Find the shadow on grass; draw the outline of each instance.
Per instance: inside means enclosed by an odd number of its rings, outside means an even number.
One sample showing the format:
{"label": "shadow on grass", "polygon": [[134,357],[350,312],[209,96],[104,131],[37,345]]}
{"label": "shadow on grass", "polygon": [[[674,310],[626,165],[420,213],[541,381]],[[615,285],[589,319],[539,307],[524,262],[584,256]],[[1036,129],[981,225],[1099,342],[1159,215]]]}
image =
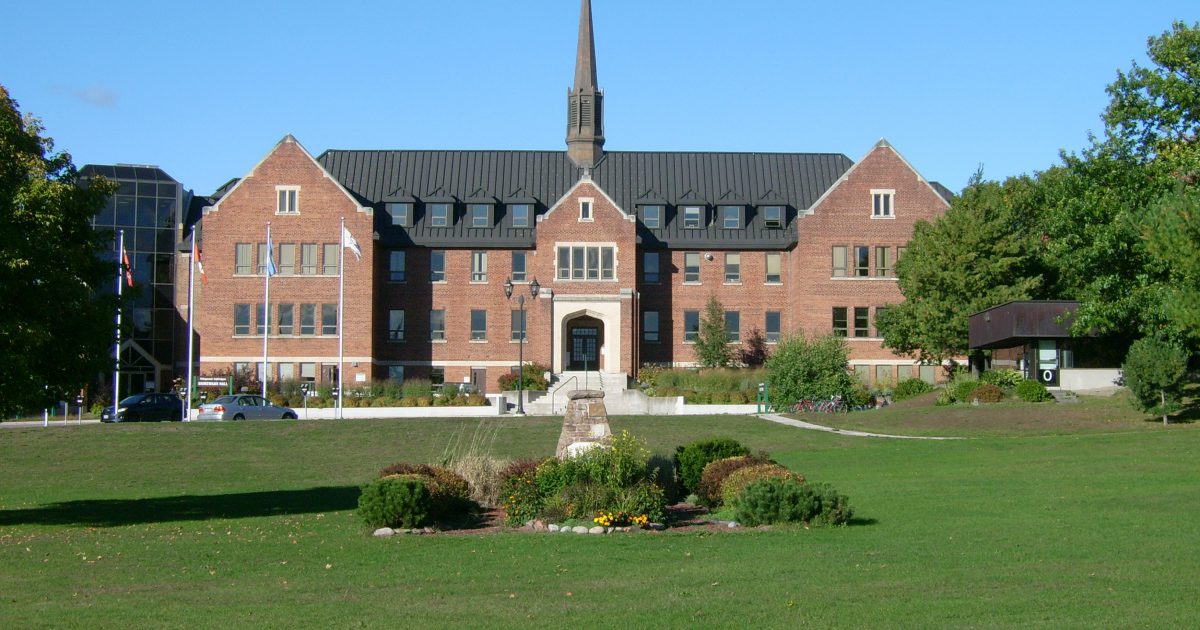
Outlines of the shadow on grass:
{"label": "shadow on grass", "polygon": [[867,526],[874,525],[878,524],[878,520],[874,518],[869,518],[853,517],[848,520],[847,525],[850,526]]}
{"label": "shadow on grass", "polygon": [[0,510],[0,526],[25,524],[112,527],[136,524],[215,519],[229,519],[328,512],[356,508],[359,494],[358,486],[345,486],[214,495],[188,495],[141,499],[106,499],[67,501],[30,509]]}

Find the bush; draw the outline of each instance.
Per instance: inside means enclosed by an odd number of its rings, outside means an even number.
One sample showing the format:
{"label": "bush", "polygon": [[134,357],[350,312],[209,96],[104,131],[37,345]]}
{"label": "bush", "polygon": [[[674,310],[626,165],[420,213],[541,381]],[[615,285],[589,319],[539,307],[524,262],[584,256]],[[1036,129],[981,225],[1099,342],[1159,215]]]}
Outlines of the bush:
{"label": "bush", "polygon": [[852,514],[847,498],[825,485],[809,485],[795,479],[770,478],[753,482],[745,488],[735,501],[735,517],[742,525],[753,526],[773,523],[798,522],[833,525],[846,523]]}
{"label": "bush", "polygon": [[428,379],[405,379],[400,386],[399,397],[402,399],[407,398],[411,398],[415,399],[430,396],[432,389],[432,382]]}
{"label": "bush", "polygon": [[501,391],[518,391],[518,380],[523,380],[523,390],[534,391],[545,391],[549,385],[544,376],[548,369],[545,365],[534,363],[527,363],[522,368],[523,379],[518,379],[517,374],[511,372],[501,375],[498,379]]}
{"label": "bush", "polygon": [[629,487],[616,490],[612,498],[612,502],[609,506],[611,511],[624,512],[631,515],[638,516],[645,515],[650,521],[661,523],[664,519],[665,513],[664,509],[665,503],[663,487],[649,481],[641,481]]}
{"label": "bush", "polygon": [[1021,400],[1027,402],[1045,402],[1053,399],[1053,396],[1042,383],[1031,379],[1027,379],[1022,381],[1016,386],[1015,391],[1016,396]]}
{"label": "bush", "polygon": [[700,481],[695,491],[700,504],[710,507],[715,507],[722,504],[722,485],[729,475],[742,468],[770,462],[769,458],[764,452],[753,456],[737,456],[724,458],[712,461],[703,469]]}
{"label": "bush", "polygon": [[358,514],[370,528],[384,527],[411,528],[421,526],[427,522],[430,515],[431,501],[427,485],[419,476],[399,475],[374,480],[362,486],[358,504]]}
{"label": "bush", "polygon": [[950,393],[953,402],[970,402],[972,399],[972,394],[979,385],[979,381],[962,375],[956,377],[952,383],[946,388]]}
{"label": "bush", "polygon": [[772,462],[754,464],[753,465],[736,470],[725,479],[720,488],[720,498],[724,505],[731,506],[735,504],[739,495],[751,484],[757,481],[765,479],[795,479],[804,483],[803,477],[782,466]]}
{"label": "bush", "polygon": [[500,501],[506,512],[506,523],[511,526],[520,526],[537,517],[543,506],[543,496],[535,482],[535,475],[536,469],[519,469],[519,471],[511,475],[504,477],[500,487]]}
{"label": "bush", "polygon": [[1011,391],[1024,381],[1022,373],[1016,370],[1008,369],[994,369],[984,371],[980,376],[980,381],[989,384],[994,385],[1006,391]]}
{"label": "bush", "polygon": [[980,383],[971,391],[970,398],[971,401],[977,400],[981,403],[998,403],[1004,396],[1004,391],[999,387],[995,385],[987,383]]}
{"label": "bush", "polygon": [[841,337],[827,336],[808,340],[801,335],[783,340],[766,363],[770,384],[770,403],[777,410],[789,409],[799,400],[826,400],[839,395],[846,401],[857,384],[848,370],[848,347]]}
{"label": "bush", "polygon": [[1132,393],[1131,401],[1137,409],[1163,416],[1163,424],[1167,423],[1167,414],[1179,409],[1182,389],[1186,379],[1187,363],[1187,352],[1179,346],[1152,338],[1142,338],[1131,345],[1122,368],[1122,374],[1126,385]]}
{"label": "bush", "polygon": [[438,466],[422,464],[397,463],[383,469],[380,473],[381,478],[393,477],[420,478],[426,483],[429,492],[431,516],[438,519],[456,518],[462,515],[470,509],[470,486],[464,478],[451,470]]}
{"label": "bush", "polygon": [[659,454],[653,454],[647,462],[648,478],[660,487],[663,491],[665,504],[671,505],[678,502],[686,496],[685,490],[680,482],[676,468],[675,461],[671,457]]}
{"label": "bush", "polygon": [[684,446],[677,447],[675,454],[675,461],[681,483],[686,490],[693,493],[697,491],[704,468],[711,462],[723,458],[749,454],[751,450],[735,440],[728,438],[715,438],[696,441]]}
{"label": "bush", "polygon": [[468,455],[455,459],[450,465],[450,469],[466,481],[469,489],[469,499],[482,505],[491,506],[499,506],[500,486],[500,472],[504,465],[501,460],[481,455]]}
{"label": "bush", "polygon": [[893,394],[894,400],[899,401],[907,400],[926,393],[933,391],[932,385],[919,378],[910,378],[900,382],[895,388]]}

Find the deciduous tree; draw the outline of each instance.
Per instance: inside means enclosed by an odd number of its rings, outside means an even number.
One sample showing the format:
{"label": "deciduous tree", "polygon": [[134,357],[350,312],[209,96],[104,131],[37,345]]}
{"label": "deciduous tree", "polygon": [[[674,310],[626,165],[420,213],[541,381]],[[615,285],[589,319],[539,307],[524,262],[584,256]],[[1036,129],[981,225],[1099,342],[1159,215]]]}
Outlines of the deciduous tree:
{"label": "deciduous tree", "polygon": [[723,304],[713,295],[707,302],[704,314],[700,322],[700,326],[694,346],[697,360],[701,367],[708,368],[724,368],[729,366],[732,358],[732,352],[729,346]]}

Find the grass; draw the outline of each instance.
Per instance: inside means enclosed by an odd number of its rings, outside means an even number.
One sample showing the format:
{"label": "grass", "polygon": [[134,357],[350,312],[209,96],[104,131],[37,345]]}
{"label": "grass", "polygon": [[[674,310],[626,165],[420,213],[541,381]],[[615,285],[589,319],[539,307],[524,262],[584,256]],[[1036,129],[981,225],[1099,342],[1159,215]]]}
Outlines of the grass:
{"label": "grass", "polygon": [[[1062,431],[1020,429],[1034,413],[1048,425],[1067,405],[1012,407],[1012,428],[971,440],[936,442],[865,439],[799,430],[745,417],[613,417],[612,426],[644,437],[660,453],[695,438],[726,434],[763,449],[812,480],[829,482],[852,499],[857,521],[846,528],[590,536],[515,533],[371,539],[353,514],[358,484],[392,461],[437,461],[452,443],[469,443],[479,421],[440,420],[88,426],[0,430],[0,590],[6,627],[112,626],[207,627],[245,626],[500,627],[612,625],[793,627],[798,625],[878,627],[1181,627],[1195,625],[1200,561],[1195,505],[1200,505],[1200,428],[1110,418],[1107,430],[1088,426]],[[510,457],[552,453],[560,425],[554,417],[499,420],[492,451]],[[955,410],[926,409],[931,417]]]}

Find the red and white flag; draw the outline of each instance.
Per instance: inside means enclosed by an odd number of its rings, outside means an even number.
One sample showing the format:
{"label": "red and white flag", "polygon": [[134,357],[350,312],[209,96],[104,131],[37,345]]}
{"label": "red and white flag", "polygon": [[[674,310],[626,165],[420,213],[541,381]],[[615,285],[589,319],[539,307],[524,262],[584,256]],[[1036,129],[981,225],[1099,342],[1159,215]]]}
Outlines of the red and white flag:
{"label": "red and white flag", "polygon": [[198,247],[193,247],[193,255],[194,263],[198,272],[199,272],[202,284],[207,284],[207,277],[204,270],[202,262],[202,253]]}
{"label": "red and white flag", "polygon": [[126,251],[122,249],[122,255],[125,279],[128,286],[133,287],[132,267]]}

